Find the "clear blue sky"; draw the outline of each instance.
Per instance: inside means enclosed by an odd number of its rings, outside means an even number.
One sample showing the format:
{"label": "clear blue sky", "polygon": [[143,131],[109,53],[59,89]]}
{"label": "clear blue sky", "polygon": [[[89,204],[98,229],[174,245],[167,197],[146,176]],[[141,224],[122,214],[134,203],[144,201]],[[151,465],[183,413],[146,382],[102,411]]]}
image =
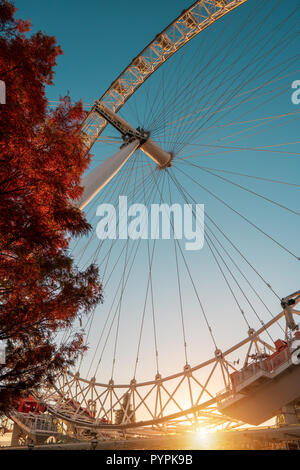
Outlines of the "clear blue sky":
{"label": "clear blue sky", "polygon": [[[292,22],[275,29],[283,17],[287,17],[299,2],[291,0],[280,2],[250,0],[247,4],[212,30],[204,33],[184,49],[183,63],[187,67],[178,66],[181,56],[166,66],[166,80],[173,93],[175,89],[173,79],[179,75],[183,87],[193,69],[199,67],[213,56],[215,50],[222,52],[230,38],[251,13],[252,18],[244,32],[244,44],[238,37],[222,66],[231,68],[232,60],[243,51],[243,55],[232,69],[239,71],[258,55],[268,40],[269,59],[267,53],[260,64],[261,70],[271,69],[265,76],[258,76],[242,89],[244,92],[265,82],[272,77],[273,83],[265,89],[270,93],[258,99],[259,108],[255,108],[255,102],[244,103],[243,108],[223,117],[218,124],[248,120],[253,123],[212,129],[213,135],[203,141],[221,144],[225,141],[243,147],[258,147],[281,144],[275,149],[294,154],[251,151],[229,152],[212,156],[198,147],[192,153],[202,152],[201,164],[218,169],[224,169],[298,184],[300,144],[285,145],[299,140],[299,122],[297,115],[270,123],[267,130],[255,127],[264,117],[300,112],[300,108],[291,103],[291,82],[300,78],[300,58],[283,65],[285,61],[300,53],[300,40],[295,34],[299,11]],[[120,1],[72,0],[15,0],[19,17],[32,19],[33,30],[41,30],[50,35],[55,35],[65,54],[59,57],[54,86],[47,89],[49,100],[55,100],[69,91],[73,100],[81,99],[86,103],[93,103],[136,55],[191,2],[184,0]],[[204,203],[209,213],[230,235],[282,297],[299,288],[299,262],[278,247],[188,180],[183,177],[182,181],[200,204]],[[237,209],[300,257],[299,238],[299,217],[218,179],[187,166],[182,169],[229,202]],[[246,336],[247,331],[230,293],[212,260],[207,246],[199,255],[187,255],[209,316],[215,329],[219,345],[224,349]],[[159,250],[156,275],[157,287],[160,293],[156,306],[160,317],[162,363],[165,371],[173,372],[182,368],[184,360],[177,351],[182,351],[178,303],[174,265],[171,274],[168,260],[175,257],[164,244]],[[132,284],[128,289],[127,310],[122,328],[123,336],[119,344],[134,357],[137,340],[131,341],[132,331],[138,329],[143,295],[145,291],[143,270],[146,260],[145,253],[138,261]],[[199,306],[193,297],[191,287],[186,285],[185,309],[192,365],[212,355],[213,349],[202,319],[199,319]],[[222,175],[294,210],[299,210],[299,188],[244,178],[220,173]],[[214,99],[218,107],[218,99],[231,83],[229,75],[216,79],[217,68],[212,75],[195,84],[207,90],[208,102]],[[157,78],[139,92],[132,106],[124,109],[125,115],[134,121],[134,106],[143,114],[147,90],[152,97],[162,77],[158,72]],[[249,270],[247,274],[274,314],[279,311],[279,304]],[[145,366],[141,372],[143,378],[153,374],[149,359],[152,338],[151,315],[149,314],[148,336],[144,337],[145,351],[143,358]],[[263,3],[269,8],[278,3],[278,7],[270,17],[266,18],[265,26],[253,34],[253,30],[264,17]],[[274,48],[279,38],[294,34],[288,47],[284,45],[274,54]],[[105,157],[112,148],[95,146],[95,162]],[[101,318],[93,330],[91,343],[95,345],[100,328]],[[107,308],[112,290],[107,287],[105,305],[99,308],[100,314]],[[124,380],[132,370],[132,361],[129,369],[121,367],[120,380]],[[264,321],[269,319],[268,313],[255,304]],[[185,112],[195,112],[195,105],[191,103],[183,108]],[[95,252],[97,245],[94,240],[90,247],[90,256]],[[184,158],[192,152],[185,150],[179,156]],[[250,310],[255,327],[260,324]],[[194,155],[193,163],[199,164],[199,155]],[[187,274],[183,274],[183,284],[188,284]],[[249,78],[255,71],[254,66],[249,72]],[[115,135],[111,129],[106,135]],[[257,15],[252,15],[257,6]],[[127,351],[124,357],[129,362]],[[91,220],[96,221],[94,212]],[[245,311],[250,309],[246,302]],[[170,349],[174,352],[171,360]],[[110,375],[104,372],[105,379]]]}
{"label": "clear blue sky", "polygon": [[55,81],[55,87],[49,93],[49,98],[57,99],[58,94],[64,94],[69,90],[74,99],[82,98],[87,103],[93,102],[110,84],[114,79],[155,35],[184,10],[191,2],[184,0],[171,0],[144,2],[133,0],[129,2],[118,1],[114,2],[95,0],[89,0],[84,3],[80,0],[48,1],[29,0],[23,1],[15,1],[19,17],[31,19],[34,30],[40,29],[50,35],[55,35],[65,54],[59,58]]}

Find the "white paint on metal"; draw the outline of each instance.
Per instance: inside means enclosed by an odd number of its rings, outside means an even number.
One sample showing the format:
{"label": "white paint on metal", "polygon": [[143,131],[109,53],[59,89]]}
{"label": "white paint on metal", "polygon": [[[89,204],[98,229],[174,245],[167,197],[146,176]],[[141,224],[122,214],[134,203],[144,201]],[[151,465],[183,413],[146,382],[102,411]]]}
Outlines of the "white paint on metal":
{"label": "white paint on metal", "polygon": [[83,180],[84,191],[80,199],[76,204],[82,211],[87,205],[99,192],[116,174],[139,146],[140,144],[139,140],[135,140],[122,148],[119,152],[108,158],[88,174]]}
{"label": "white paint on metal", "polygon": [[167,152],[157,145],[153,140],[149,138],[140,148],[146,154],[153,160],[157,163],[160,168],[170,167],[171,166],[172,156],[169,152]]}

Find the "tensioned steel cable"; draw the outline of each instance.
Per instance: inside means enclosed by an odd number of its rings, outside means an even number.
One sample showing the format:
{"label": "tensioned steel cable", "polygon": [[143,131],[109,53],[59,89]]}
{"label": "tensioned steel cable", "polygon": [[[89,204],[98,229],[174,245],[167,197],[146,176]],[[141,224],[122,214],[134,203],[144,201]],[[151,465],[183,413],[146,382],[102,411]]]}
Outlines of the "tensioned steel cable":
{"label": "tensioned steel cable", "polygon": [[[180,146],[178,146],[176,151],[180,153],[184,149],[188,148],[191,144],[191,138],[197,134],[195,133],[200,131],[198,130],[205,130],[205,124],[206,124],[210,121],[213,116],[219,112],[221,108],[219,107],[214,112],[210,114],[209,118],[206,119],[206,121],[202,122],[200,126],[196,129],[192,135],[193,136],[189,136],[189,143],[185,143]],[[240,103],[239,103],[232,105],[230,108],[230,112],[231,112],[236,109],[240,106]],[[217,120],[213,122],[214,124],[220,121],[220,119],[224,118],[224,116],[220,115]],[[295,58],[293,58],[294,61],[298,60],[300,56],[300,54]],[[275,73],[278,73],[278,68],[276,67]],[[225,101],[229,104],[230,100],[231,99],[229,99]],[[234,98],[236,94],[236,91],[233,92]],[[249,114],[250,110],[243,114]],[[265,103],[263,103],[258,107],[260,107]],[[280,93],[277,95],[280,96]],[[253,110],[250,111],[253,112]]]}
{"label": "tensioned steel cable", "polygon": [[[228,251],[216,236],[212,230],[209,226],[210,225],[206,223],[206,230],[208,230],[220,246],[221,248],[226,254],[232,263],[234,265],[245,281],[264,306],[272,318],[274,318],[274,316],[262,298],[246,276],[234,260]],[[283,329],[280,324],[279,326],[284,333]]]}
{"label": "tensioned steel cable", "polygon": [[[300,185],[295,183],[291,183],[291,182],[277,180],[264,177],[237,172],[227,170],[223,169],[207,167],[205,166],[199,166],[199,168],[201,168],[218,172],[225,173],[237,176],[240,176],[265,182],[279,184],[285,185],[297,188],[300,188]],[[180,160],[179,162],[176,163],[180,163]],[[185,162],[188,163],[190,162]]]}
{"label": "tensioned steel cable", "polygon": [[[254,95],[256,91],[266,86],[275,80],[270,80],[272,81],[267,82],[259,87],[255,87],[255,88],[244,93],[240,93],[240,97],[253,91],[250,98],[247,97],[236,104],[231,105],[212,112],[208,115],[212,116],[219,113],[227,110],[229,114],[232,110],[236,109],[243,104],[245,104],[251,101],[256,100],[261,97],[268,95],[280,90],[280,92],[275,97],[275,98],[280,96],[286,93],[286,87],[284,86],[279,87],[258,95]],[[270,102],[274,98],[273,94],[270,99],[268,99],[263,102],[259,103],[256,107],[251,109],[247,108],[247,111],[239,115],[239,119],[240,118],[260,108]],[[178,127],[186,126],[192,122],[195,122],[199,120],[203,120],[203,116],[199,116],[201,117],[183,123],[179,123]],[[204,132],[211,127],[213,127],[224,116],[220,116],[220,118],[215,121],[212,126],[208,127],[202,127],[202,132]],[[182,131],[182,135],[187,134],[193,134],[193,131],[190,130],[186,132]],[[161,141],[158,135],[155,140]],[[170,130],[177,127],[173,123],[173,126]],[[185,150],[188,146],[188,143],[185,143]],[[177,145],[175,139],[172,144]],[[201,110],[196,112],[201,115]],[[185,141],[179,141],[183,144]],[[186,116],[188,119],[189,115]],[[209,107],[210,112],[211,107]]]}
{"label": "tensioned steel cable", "polygon": [[[146,291],[145,296],[143,308],[140,328],[139,335],[137,350],[133,377],[135,380],[136,376],[139,359],[141,344],[144,325],[149,290],[150,288],[150,293],[151,295],[152,277],[152,269],[155,250],[156,244],[156,240],[155,238],[153,245],[151,256],[149,257],[150,253],[148,252],[148,271]],[[155,337],[156,351],[156,354],[158,351],[157,346],[157,337]],[[161,190],[163,195],[163,191],[164,185]],[[148,242],[148,249],[149,251],[149,239]],[[152,298],[152,307],[153,305],[153,296]],[[157,372],[158,370],[158,361],[157,363]],[[158,359],[157,353],[156,357],[157,361]],[[152,290],[152,296],[153,294],[153,288]],[[162,195],[161,200],[162,202]]]}
{"label": "tensioned steel cable", "polygon": [[[251,101],[265,95],[254,95],[255,91],[259,91],[267,86],[277,82],[285,79],[291,76],[295,76],[300,70],[300,69],[296,69],[291,73],[278,77],[277,75],[275,79],[268,80],[262,84],[246,91],[240,93],[235,96],[235,98],[239,98],[252,93],[252,97],[241,102],[244,103],[248,101]],[[181,125],[180,122],[199,114],[203,111],[212,109],[213,107],[212,103],[210,103],[204,107],[196,108],[194,111],[190,111],[186,114],[166,123],[166,127],[172,126],[172,129],[176,128],[175,124]],[[185,125],[203,119],[203,115],[190,121],[184,123]],[[219,113],[227,109],[229,109],[234,106],[232,105],[226,108],[222,108],[218,111],[213,113],[215,114]],[[152,136],[159,134],[159,131],[152,131]],[[283,86],[274,90],[275,91],[279,89],[287,89]],[[204,130],[211,128],[212,126],[204,128]],[[221,104],[223,104],[225,100],[221,100]]]}
{"label": "tensioned steel cable", "polygon": [[[115,313],[108,332],[106,338],[97,366],[95,372],[95,377],[98,372],[103,356],[104,352],[106,348],[111,331],[116,317],[119,305],[119,302],[118,304]],[[141,240],[141,239],[137,242],[137,246],[135,250],[131,264],[129,266],[126,279],[124,286],[124,290],[125,289],[130,276],[133,268],[138,251],[140,246]],[[119,288],[118,288],[110,310],[109,315],[113,307],[114,302]],[[148,203],[149,202],[152,195],[151,191],[149,197]],[[97,346],[97,350],[100,344],[100,338]],[[134,245],[132,248],[132,254],[134,250]],[[119,285],[120,287],[122,279],[119,284]]]}
{"label": "tensioned steel cable", "polygon": [[[252,77],[256,79],[257,79],[257,70],[255,70],[255,74]],[[265,74],[265,67],[266,63],[264,59],[263,63],[263,68]],[[280,42],[277,42],[277,44],[282,45],[282,44],[281,40]],[[245,83],[249,83],[251,80],[252,79],[247,79],[249,80]],[[275,48],[275,46],[273,46],[272,50],[276,49]],[[268,51],[268,56],[270,55],[270,51]],[[270,56],[268,61],[269,63],[270,61]],[[236,94],[237,89],[236,87],[235,92]],[[288,20],[284,20],[285,23]],[[240,73],[240,71],[238,74],[239,77]],[[291,13],[290,17],[292,15]],[[247,68],[248,67],[244,68],[247,69]],[[240,85],[239,88],[241,88]],[[257,58],[256,61],[257,63]],[[278,66],[277,69],[278,71]],[[223,94],[224,96],[224,91]],[[228,102],[228,97],[227,100]],[[262,57],[264,58],[264,56]],[[264,46],[265,48],[265,45]]]}
{"label": "tensioned steel cable", "polygon": [[[225,128],[234,125],[247,123],[261,121],[271,119],[275,116],[267,116],[263,117],[244,121],[230,121],[224,124],[213,124],[204,128],[204,130]],[[239,94],[235,98],[247,95],[253,91],[257,91],[262,89],[267,86],[292,76],[295,76],[300,70],[299,68],[291,73],[285,75],[277,78],[274,80],[270,80],[255,88]],[[205,109],[202,107],[192,112],[190,112],[183,116],[173,121],[169,121],[166,125],[167,128],[172,126],[172,130],[176,128],[176,124],[184,120],[192,117],[201,113]],[[202,115],[197,118],[195,118],[191,121],[185,122],[185,124],[189,124],[202,119]],[[255,95],[250,98],[249,101],[252,101],[257,98],[264,95]],[[287,115],[295,115],[300,114],[297,112],[283,114],[283,117]],[[271,92],[281,89],[286,89],[285,85],[271,91]],[[212,105],[208,105],[207,109],[211,109]],[[159,131],[151,133],[155,136]],[[222,108],[219,112],[224,110],[227,108]],[[277,116],[281,118],[281,115]],[[189,133],[188,131],[185,133]]]}
{"label": "tensioned steel cable", "polygon": [[[120,194],[126,193],[129,198],[132,196],[136,195],[138,189],[140,189],[141,183],[140,185],[139,180],[143,178],[142,177],[138,177],[137,173],[138,169],[138,165],[135,165],[135,185],[133,191],[132,191],[128,193],[127,194],[128,187],[131,182],[129,179],[127,183],[126,184],[126,189],[124,186],[122,190],[117,190],[116,195],[117,199],[118,198]],[[107,258],[105,267],[103,275],[103,279],[106,272],[107,268],[112,250],[116,242],[116,237],[114,240],[114,237],[111,241],[110,245],[111,245],[109,249],[107,254],[101,259],[101,263],[103,263],[106,258]],[[94,254],[93,259],[95,260],[99,258],[100,250],[101,250],[105,240],[101,240],[103,241],[100,241],[96,250]],[[117,220],[116,226],[116,230],[120,229],[119,228],[119,220]],[[114,204],[116,207],[116,203],[114,200]],[[110,216],[109,222],[111,222],[111,218]]]}
{"label": "tensioned steel cable", "polygon": [[[183,305],[182,292],[180,277],[179,270],[178,256],[176,243],[175,242],[175,233],[173,229],[174,243],[174,249],[176,265],[176,270],[177,280],[178,290],[180,305],[180,309],[181,321],[183,340],[184,347],[185,361],[186,365],[189,364],[187,350],[187,342],[186,333],[185,322]],[[168,178],[168,184],[169,194],[170,206],[172,206],[171,194],[170,183],[170,178]]]}
{"label": "tensioned steel cable", "polygon": [[238,215],[248,223],[255,228],[260,232],[293,257],[298,260],[300,260],[300,259],[296,254],[291,251],[278,241],[263,230],[257,225],[255,224],[242,214],[227,203],[221,198],[219,197],[207,188],[201,184],[192,177],[179,168],[175,168],[182,173],[186,176],[196,184],[211,195],[220,202],[227,207],[232,211]]}
{"label": "tensioned steel cable", "polygon": [[[152,269],[150,269],[150,291],[151,295],[152,317],[153,330],[154,340],[155,353],[156,371],[158,375],[159,373],[159,359],[158,340],[157,333],[156,318],[154,304],[154,295],[153,288],[152,273]],[[150,250],[149,241],[147,238],[147,245],[148,263],[150,267]],[[165,178],[166,174],[164,173],[163,181],[162,186],[162,194],[163,194],[165,182]],[[144,191],[144,201],[146,198],[145,192]],[[162,199],[160,199],[160,204],[162,203]],[[158,229],[158,225],[156,228],[156,233]]]}
{"label": "tensioned steel cable", "polygon": [[[242,316],[245,321],[248,328],[249,329],[250,329],[250,325],[245,315],[245,313],[240,304],[222,268],[217,258],[214,253],[211,245],[213,245],[212,241],[211,241],[210,237],[205,234],[205,239],[207,243],[211,253],[224,279],[239,309]],[[170,174],[170,176],[178,190],[181,194],[186,203],[190,203],[187,198],[185,192],[175,176]],[[238,284],[236,280],[230,271],[227,266],[226,266],[232,276],[236,282]],[[204,227],[200,227],[201,228],[204,232]]]}
{"label": "tensioned steel cable", "polygon": [[[114,187],[117,183],[117,181],[112,181],[113,184],[109,184],[104,187],[103,190],[98,193],[88,206],[86,214],[89,215],[93,209],[95,215],[96,211],[94,211],[96,204],[98,205],[101,197],[101,199],[107,198],[109,194],[109,199],[105,199],[109,202],[111,202],[114,195]],[[80,262],[85,253],[85,252],[95,238],[97,233],[93,233],[88,239],[85,245],[78,252],[73,254],[78,260],[78,264]],[[131,175],[128,171],[127,177],[123,183],[123,189],[128,185]],[[131,166],[133,166],[133,161],[131,161]],[[121,170],[122,173],[122,167]]]}
{"label": "tensioned steel cable", "polygon": [[[117,266],[118,262],[122,255],[125,248],[125,246],[124,246],[119,255],[117,259],[112,268],[111,268],[106,280],[105,285],[106,288],[111,278]],[[112,253],[112,250],[115,245],[116,240],[117,239],[113,240],[110,248],[108,252],[103,259],[107,258],[105,269],[105,275],[108,268],[109,261]],[[151,181],[149,175],[146,181],[148,186],[150,186]]]}
{"label": "tensioned steel cable", "polygon": [[[266,325],[265,324],[258,314],[247,296],[226,262],[221,254],[212,240],[210,236],[208,236],[206,232],[205,237],[206,241],[219,268],[233,296],[249,329],[251,328],[245,316],[244,312],[239,303],[229,283],[227,278],[214,253],[211,247],[211,245],[220,258],[237,285],[239,289],[242,293],[247,302],[259,321],[262,326]],[[174,182],[179,189],[183,196],[185,201],[188,202],[186,195],[188,195],[191,200],[194,200],[188,192],[183,187],[179,182],[173,174],[174,178]],[[273,339],[268,331],[267,333],[272,342],[274,343]],[[169,176],[173,179],[171,175]],[[204,227],[201,228],[204,230]]]}
{"label": "tensioned steel cable", "polygon": [[[202,73],[205,69],[207,70],[209,64],[204,64],[196,76],[193,76],[190,80],[190,81],[181,92],[182,101],[186,103],[186,98],[185,94],[189,91],[189,87],[194,84],[196,77],[199,77],[201,74],[201,78],[203,77],[203,73]],[[212,60],[213,60],[220,55],[219,54],[220,50],[224,52],[224,44],[222,44],[222,50],[221,47],[215,53]],[[226,48],[230,49],[230,42],[234,40],[234,34],[231,38],[231,41],[226,42],[225,46],[225,50]],[[254,9],[248,16],[244,23],[245,25],[248,19],[248,22],[250,18],[254,13]],[[168,103],[168,109],[170,110],[172,106],[174,103],[174,101]],[[154,126],[155,122],[151,122],[150,127]],[[226,30],[223,27],[223,31],[222,33]],[[195,60],[195,63],[194,68],[197,62]],[[242,31],[242,29],[240,26],[240,31]],[[209,51],[207,47],[206,52]],[[166,116],[166,114],[164,118],[165,120]],[[178,108],[178,104],[177,102],[177,106]]]}
{"label": "tensioned steel cable", "polygon": [[[86,345],[89,337],[89,335],[93,322],[94,318],[94,314],[90,325],[88,334],[86,340]],[[90,366],[88,370],[88,375],[89,373],[94,359],[93,357],[91,364],[90,362]],[[103,274],[102,277],[104,279],[105,274]],[[93,262],[95,262],[96,257],[95,259],[94,257]],[[103,291],[105,288],[105,284],[103,287]],[[136,167],[136,174],[137,172],[137,165]],[[96,352],[95,353],[96,355]],[[82,358],[83,360],[83,357]]]}
{"label": "tensioned steel cable", "polygon": [[[121,192],[126,192],[131,181],[132,175],[133,173],[128,172],[127,176],[128,177],[124,179],[123,185],[121,189]],[[88,259],[86,261],[85,265],[87,265],[92,260],[94,261],[97,257],[100,250],[104,242],[104,240],[98,242],[98,247],[93,255]],[[116,184],[117,186],[117,181],[115,181],[111,188],[111,192],[112,196],[110,200],[106,200],[106,203],[114,203],[115,205],[115,199],[112,198],[116,196],[115,190]],[[80,260],[81,260],[86,250],[94,239],[96,238],[96,231],[94,231],[94,234],[90,238],[84,248],[84,250],[80,256]],[[100,191],[96,197],[95,199],[96,199],[95,203],[99,204],[99,200],[103,198],[104,198]],[[136,155],[135,157],[135,153],[132,157],[130,164],[131,164],[131,168],[133,171]],[[96,215],[96,211],[95,210],[94,216]],[[119,180],[120,178],[121,180],[121,174],[120,176]],[[106,185],[109,186],[111,185]],[[118,193],[117,196],[118,198]]]}
{"label": "tensioned steel cable", "polygon": [[125,276],[127,265],[128,250],[129,242],[129,238],[128,236],[126,243],[126,248],[125,252],[124,265],[122,277],[122,282],[120,298],[118,313],[116,331],[114,348],[112,366],[111,376],[111,380],[113,380],[115,367],[116,359],[116,355],[118,343],[119,335],[120,322],[122,305],[123,298],[124,292],[124,288]]}
{"label": "tensioned steel cable", "polygon": [[[222,70],[222,78],[224,76],[224,72]],[[227,67],[227,69],[230,68],[231,70],[231,67]],[[207,95],[207,89],[205,94]],[[220,74],[220,69],[219,71],[219,76]],[[235,39],[235,34],[234,37],[233,39]],[[231,50],[228,51],[231,52]],[[214,78],[215,80],[215,75]]]}
{"label": "tensioned steel cable", "polygon": [[[235,105],[228,106],[229,112],[226,114],[230,114],[233,109],[237,109],[241,104],[245,104],[250,101],[257,100],[255,99],[271,94],[273,95],[253,108],[246,108],[248,110],[239,115],[239,119],[255,111],[273,101],[277,98],[284,95],[286,92],[286,88],[287,87],[284,86],[274,89],[260,95],[256,95],[251,98],[247,98]],[[259,131],[252,134],[248,134],[239,139],[232,139],[229,143],[238,141],[251,137],[260,133]],[[208,143],[213,144],[219,142],[228,138],[227,136],[221,139],[217,139]],[[251,125],[249,128],[244,129],[239,132],[245,132],[251,129]],[[221,117],[212,124],[216,124],[224,116],[220,116]],[[205,132],[208,128],[203,127],[201,130]],[[275,95],[272,94],[277,91],[280,90],[280,92]],[[214,112],[210,114],[212,115],[217,114],[219,111]],[[206,138],[210,135],[215,134],[212,132],[206,136]],[[186,143],[185,148],[189,147]],[[204,140],[202,138],[202,143]],[[290,113],[286,113],[287,115]]]}
{"label": "tensioned steel cable", "polygon": [[[89,374],[90,369],[90,367],[88,372]],[[93,263],[95,260],[94,258]],[[126,184],[126,183],[125,182],[125,184]],[[103,288],[104,290],[104,287]]]}
{"label": "tensioned steel cable", "polygon": [[230,244],[235,250],[244,260],[263,282],[271,291],[279,301],[282,298],[274,290],[268,281],[267,282],[264,278],[258,271],[250,262],[241,251],[232,241],[225,233],[216,223],[208,213],[206,211],[206,216],[210,221],[217,229],[221,234]]}
{"label": "tensioned steel cable", "polygon": [[[191,146],[206,148],[206,147],[226,149],[230,152],[234,151],[235,152],[246,151],[263,152],[275,154],[281,154],[289,156],[294,155],[299,156],[300,152],[292,152],[276,150],[270,150],[271,147],[276,147],[286,145],[295,145],[300,143],[300,140],[295,142],[276,144],[268,146],[256,147],[237,147],[233,146],[201,144],[188,144]],[[195,155],[187,157],[182,157],[181,160],[187,160],[185,159],[195,158]],[[208,154],[209,156],[214,155],[221,154],[217,152]],[[228,152],[221,152],[222,155]],[[198,156],[202,156],[199,153]]]}
{"label": "tensioned steel cable", "polygon": [[[293,113],[287,113],[271,117],[253,119],[248,121],[234,122],[234,121],[227,124],[208,127],[203,129],[204,132],[210,129],[214,129],[215,130],[205,136],[214,135],[216,131],[219,131],[228,127],[234,125],[244,124],[248,122],[260,122],[254,126],[250,126],[246,128],[243,128],[237,132],[231,135],[227,135],[210,142],[210,144],[217,143],[224,141],[234,136],[243,134],[240,138],[228,140],[230,141],[226,143],[232,143],[239,142],[245,139],[248,139],[261,134],[261,132],[265,134],[271,130],[291,124],[291,122],[299,121],[299,117],[297,117],[300,113],[297,112]],[[284,95],[286,91],[286,87],[282,87],[282,92],[259,104],[254,108],[250,109],[238,117],[242,117],[264,106],[272,101],[272,100]],[[282,122],[283,118],[297,116],[293,119],[288,119]],[[250,133],[248,132],[254,129],[259,129],[255,132]],[[274,122],[275,120],[275,125],[269,125]],[[185,132],[184,134],[189,134],[189,132]],[[280,123],[276,123],[279,119]]]}
{"label": "tensioned steel cable", "polygon": [[263,195],[262,195],[251,189],[241,185],[240,184],[219,175],[218,175],[207,169],[202,168],[199,166],[190,162],[185,162],[188,163],[190,166],[197,167],[204,172],[216,177],[221,180],[226,182],[234,186],[258,197],[270,203],[295,215],[300,216],[300,213],[294,210]]}
{"label": "tensioned steel cable", "polygon": [[[204,309],[203,304],[201,300],[190,270],[183,253],[179,243],[178,244],[178,240],[176,240],[177,244],[178,247],[182,257],[187,271],[197,299],[204,319],[208,329],[210,335],[214,345],[217,350],[217,343],[216,343],[212,328],[211,327]],[[174,226],[172,221],[168,215],[170,222],[171,226],[174,232]],[[168,170],[165,171],[168,172]]]}
{"label": "tensioned steel cable", "polygon": [[[103,281],[106,274],[106,273],[111,253],[116,241],[116,239],[112,239],[111,241],[111,245],[108,251],[104,257],[99,262],[99,264],[102,264],[105,260],[106,258],[106,262],[103,274],[102,273]],[[92,262],[95,262],[99,257],[100,251],[103,245],[105,240],[103,240],[99,242],[98,247],[95,252],[93,256]],[[119,226],[119,221],[117,221],[116,228],[117,230]],[[140,185],[136,184],[137,189],[140,189]],[[136,181],[138,182],[141,177],[139,179],[136,175]],[[133,194],[129,193],[128,193],[128,197],[129,197]],[[136,173],[138,168],[136,165]],[[113,269],[110,275],[110,277],[112,273],[114,269],[113,267]],[[149,181],[149,174],[147,180]],[[129,184],[129,180],[127,185],[128,186]]]}

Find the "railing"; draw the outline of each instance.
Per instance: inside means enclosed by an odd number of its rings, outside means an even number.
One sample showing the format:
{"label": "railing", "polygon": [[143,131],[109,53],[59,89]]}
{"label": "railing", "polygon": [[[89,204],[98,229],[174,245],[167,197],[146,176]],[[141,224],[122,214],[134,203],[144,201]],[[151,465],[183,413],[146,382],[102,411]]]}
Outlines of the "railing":
{"label": "railing", "polygon": [[284,364],[289,362],[291,354],[289,348],[287,348],[277,353],[273,358],[267,358],[258,362],[253,362],[243,369],[235,373],[231,374],[231,379],[233,391],[235,391],[241,385],[253,377],[258,375],[262,375],[269,376],[270,373],[275,375],[277,370]]}
{"label": "railing", "polygon": [[39,415],[31,413],[26,413],[16,412],[12,417],[19,421],[21,425],[25,426],[31,433],[38,434],[57,434],[58,430],[55,421],[51,415]]}

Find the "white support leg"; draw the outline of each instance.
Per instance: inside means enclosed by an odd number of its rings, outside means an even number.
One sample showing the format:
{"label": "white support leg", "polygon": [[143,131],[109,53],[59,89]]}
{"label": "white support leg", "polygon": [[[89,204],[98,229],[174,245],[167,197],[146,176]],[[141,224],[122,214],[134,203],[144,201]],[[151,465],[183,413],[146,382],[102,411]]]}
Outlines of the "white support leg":
{"label": "white support leg", "polygon": [[82,183],[85,189],[80,199],[75,205],[82,211],[87,205],[99,192],[115,175],[139,146],[141,141],[135,140],[122,148],[119,152],[108,158],[93,170],[84,178]]}
{"label": "white support leg", "polygon": [[162,169],[171,166],[172,162],[172,154],[164,150],[151,139],[149,137],[149,133],[139,129],[135,129],[124,119],[102,103],[96,102],[93,108],[102,118],[106,120],[118,130],[122,135],[124,139],[129,139],[130,143],[123,147],[118,153],[108,158],[83,179],[84,192],[80,199],[76,204],[82,211],[87,205],[99,192],[115,175],[138,147],[153,160],[158,164],[158,167]]}

